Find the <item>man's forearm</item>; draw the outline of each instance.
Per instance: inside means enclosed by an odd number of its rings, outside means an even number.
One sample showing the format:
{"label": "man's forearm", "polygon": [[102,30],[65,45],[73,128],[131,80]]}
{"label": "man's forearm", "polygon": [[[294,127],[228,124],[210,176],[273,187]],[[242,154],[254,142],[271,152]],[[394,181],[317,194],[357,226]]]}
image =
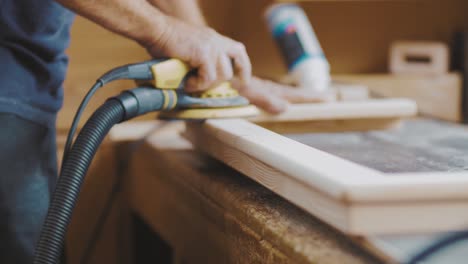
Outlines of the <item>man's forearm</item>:
{"label": "man's forearm", "polygon": [[160,9],[166,14],[175,17],[193,25],[206,26],[206,22],[202,13],[199,7],[199,4],[197,0],[147,0],[152,4]]}
{"label": "man's forearm", "polygon": [[196,0],[65,0],[55,0],[80,15],[81,15],[112,31],[136,41],[146,48],[150,55],[157,57],[168,57],[177,58],[187,63],[192,67],[198,69],[198,75],[194,77],[192,86],[188,85],[184,88],[193,91],[205,90],[222,81],[231,80],[234,76],[240,78],[243,83],[248,83],[251,77],[251,64],[244,45],[236,41],[223,36],[212,29],[206,26]]}
{"label": "man's forearm", "polygon": [[80,15],[89,19],[111,31],[132,39],[142,44],[153,43],[164,37],[165,31],[167,31],[167,21],[166,17],[162,12],[145,0],[81,0],[55,0]]}

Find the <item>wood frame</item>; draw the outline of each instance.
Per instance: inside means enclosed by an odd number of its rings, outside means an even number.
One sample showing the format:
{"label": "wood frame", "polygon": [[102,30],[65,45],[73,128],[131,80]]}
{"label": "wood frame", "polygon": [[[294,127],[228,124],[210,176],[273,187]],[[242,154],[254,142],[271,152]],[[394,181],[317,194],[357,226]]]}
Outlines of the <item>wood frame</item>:
{"label": "wood frame", "polygon": [[[242,119],[210,120],[203,123],[190,123],[184,135],[199,149],[220,160],[312,214],[342,231],[354,235],[412,233],[457,230],[468,227],[468,173],[427,173],[387,174],[357,164],[305,145]],[[276,120],[283,120],[280,115]]]}

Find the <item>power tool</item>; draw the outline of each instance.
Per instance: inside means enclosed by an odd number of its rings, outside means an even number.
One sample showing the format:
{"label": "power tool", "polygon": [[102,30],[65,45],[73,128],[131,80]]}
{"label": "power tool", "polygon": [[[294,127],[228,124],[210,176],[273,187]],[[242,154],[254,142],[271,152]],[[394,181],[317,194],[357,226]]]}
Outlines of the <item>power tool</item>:
{"label": "power tool", "polygon": [[[247,99],[239,95],[229,82],[222,83],[204,92],[186,93],[184,87],[188,79],[196,75],[198,70],[191,68],[181,60],[164,58],[126,65],[113,69],[102,76],[88,92],[78,109],[71,126],[65,147],[60,174],[40,236],[37,246],[33,264],[54,264],[60,262],[67,228],[80,192],[81,186],[90,164],[100,144],[111,128],[116,124],[149,112],[160,111],[158,118],[167,119],[202,120],[210,118],[224,118],[252,116],[258,114],[258,109],[249,103]],[[73,143],[73,138],[83,111],[94,94],[107,83],[123,79],[129,79],[137,81],[138,87],[124,92],[117,96],[110,98],[100,107],[96,110],[83,127]]]}
{"label": "power tool", "polygon": [[[148,63],[143,63],[143,65],[148,65],[152,73],[152,77],[150,81],[137,80],[139,84],[156,88],[162,91],[164,99],[163,112],[159,114],[159,118],[168,119],[173,119],[194,120],[212,118],[241,117],[250,116],[258,114],[258,110],[254,106],[249,105],[249,101],[245,98],[240,96],[236,90],[232,88],[230,82],[224,82],[213,87],[205,91],[187,94],[182,88],[189,77],[196,75],[196,70],[190,69],[188,65],[177,59],[170,59],[156,62],[152,61]],[[142,66],[141,62],[138,67]]]}

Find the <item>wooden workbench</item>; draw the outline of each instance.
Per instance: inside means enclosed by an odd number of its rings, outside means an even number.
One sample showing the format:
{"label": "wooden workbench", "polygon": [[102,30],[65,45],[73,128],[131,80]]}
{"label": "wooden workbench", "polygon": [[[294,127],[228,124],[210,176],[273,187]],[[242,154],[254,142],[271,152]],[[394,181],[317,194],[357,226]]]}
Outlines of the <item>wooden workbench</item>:
{"label": "wooden workbench", "polygon": [[[172,257],[179,263],[374,263],[405,260],[422,246],[434,239],[435,235],[382,238],[377,237],[359,238],[350,238],[310,215],[263,187],[223,164],[198,152],[176,132],[183,130],[182,123],[170,123],[156,129],[143,140],[133,147],[127,179],[131,210],[140,218],[172,248]],[[315,134],[296,134],[287,136],[301,142],[364,165],[387,172],[398,172],[464,170],[468,163],[467,150],[468,134],[464,127],[427,119],[406,120],[398,129],[361,133]]]}

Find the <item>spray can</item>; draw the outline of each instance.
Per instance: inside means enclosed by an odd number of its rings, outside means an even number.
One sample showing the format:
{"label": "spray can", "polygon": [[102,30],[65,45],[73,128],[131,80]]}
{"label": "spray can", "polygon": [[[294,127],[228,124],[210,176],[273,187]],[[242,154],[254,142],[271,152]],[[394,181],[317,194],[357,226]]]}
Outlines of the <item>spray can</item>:
{"label": "spray can", "polygon": [[330,67],[312,27],[305,13],[302,8],[295,4],[272,4],[265,12],[265,17],[271,33],[281,52],[288,68],[288,78],[295,84],[301,87],[318,91],[322,91],[327,90],[331,82],[330,73]]}

